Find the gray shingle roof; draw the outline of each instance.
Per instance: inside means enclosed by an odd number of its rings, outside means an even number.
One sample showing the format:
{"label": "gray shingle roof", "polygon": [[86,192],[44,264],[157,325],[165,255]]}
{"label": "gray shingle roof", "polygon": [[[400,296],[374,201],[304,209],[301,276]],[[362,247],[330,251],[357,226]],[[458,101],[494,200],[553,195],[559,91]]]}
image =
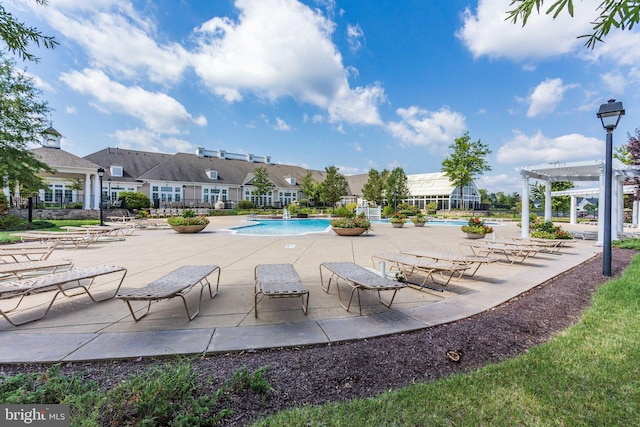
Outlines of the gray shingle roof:
{"label": "gray shingle roof", "polygon": [[90,169],[97,170],[99,165],[85,158],[81,158],[63,150],[58,148],[46,147],[40,147],[32,150],[33,153],[43,162],[54,168],[67,168]]}
{"label": "gray shingle roof", "polygon": [[105,169],[105,178],[110,178],[110,166],[123,166],[123,177],[115,177],[119,181],[132,182],[137,180],[140,176],[152,168],[174,156],[170,154],[111,148],[107,148],[100,151],[96,152],[84,157],[86,159],[99,165]]}

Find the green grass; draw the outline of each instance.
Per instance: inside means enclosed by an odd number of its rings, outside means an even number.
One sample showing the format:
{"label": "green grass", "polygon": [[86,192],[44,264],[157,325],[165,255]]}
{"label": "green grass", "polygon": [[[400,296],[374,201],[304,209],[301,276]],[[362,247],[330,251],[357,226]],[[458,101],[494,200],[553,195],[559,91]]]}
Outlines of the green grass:
{"label": "green grass", "polygon": [[[28,231],[32,231],[40,229],[48,231],[64,231],[59,227],[68,226],[95,225],[99,224],[99,220],[52,220],[42,221],[34,221],[34,227]],[[27,231],[28,230],[22,230],[0,231],[0,243],[6,243],[19,242],[20,238],[11,236],[11,234]],[[25,220],[24,224],[26,224]]]}
{"label": "green grass", "polygon": [[83,381],[79,375],[69,377],[59,374],[59,366],[55,366],[44,372],[21,374],[9,377],[0,374],[0,403],[8,404],[70,404],[71,426],[133,425],[138,426],[209,426],[234,413],[224,405],[226,399],[241,399],[246,392],[264,394],[272,389],[265,376],[268,367],[263,367],[253,372],[244,367],[235,372],[231,378],[223,382],[222,386],[211,392],[207,387],[215,379],[210,377],[202,378],[188,358],[179,358],[174,362],[153,366],[126,379],[111,389],[104,390],[94,381]]}
{"label": "green grass", "polygon": [[517,425],[576,426],[637,425],[640,418],[640,257],[636,257],[622,277],[608,282],[599,289],[590,308],[584,312],[581,321],[549,341],[523,355],[502,363],[490,365],[466,375],[457,375],[435,382],[415,385],[368,399],[285,411],[254,424],[258,426],[328,426],[381,425],[406,426],[430,425],[437,426],[510,426]]}

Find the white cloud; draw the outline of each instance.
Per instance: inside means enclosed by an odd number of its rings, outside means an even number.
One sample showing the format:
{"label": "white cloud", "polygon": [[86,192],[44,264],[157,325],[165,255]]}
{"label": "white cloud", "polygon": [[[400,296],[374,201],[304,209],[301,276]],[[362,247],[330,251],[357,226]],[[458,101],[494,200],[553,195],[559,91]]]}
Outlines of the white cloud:
{"label": "white cloud", "polygon": [[545,14],[545,4],[539,15],[534,11],[530,17],[526,26],[522,27],[522,21],[518,20],[517,25],[506,19],[507,11],[511,9],[509,1],[499,0],[479,0],[475,13],[467,8],[462,17],[463,25],[456,34],[475,57],[488,56],[494,58],[505,58],[516,60],[553,57],[572,52],[578,47],[582,48],[585,40],[575,38],[589,33],[593,22],[597,15],[596,8],[602,0],[584,0],[576,4],[573,18],[564,10],[554,21],[552,15]]}
{"label": "white cloud", "polygon": [[513,138],[498,150],[496,158],[498,163],[506,164],[529,165],[541,163],[560,161],[575,161],[599,159],[604,156],[604,144],[600,139],[577,134],[570,134],[553,138],[545,137],[540,130],[535,135],[530,136],[516,130]]}
{"label": "white cloud", "polygon": [[77,111],[75,107],[71,106],[66,106],[65,108],[65,112],[69,114],[77,114]]}
{"label": "white cloud", "polygon": [[350,89],[347,77],[349,73],[342,63],[342,57],[331,39],[335,23],[314,10],[294,0],[236,0],[235,5],[239,10],[238,20],[216,17],[206,22],[194,31],[198,50],[194,53],[193,65],[197,74],[211,91],[230,102],[240,101],[249,92],[272,101],[285,97],[290,97],[300,102],[312,104],[328,111],[331,122],[345,121],[350,123],[381,124],[376,105],[384,100],[384,90],[378,85]]}
{"label": "white cloud", "polygon": [[522,188],[522,180],[518,174],[514,172],[512,175],[505,174],[489,175],[482,175],[474,180],[475,183],[478,188],[485,189],[490,193],[501,191],[507,194],[511,194],[515,192],[520,192]]}
{"label": "white cloud", "polygon": [[346,176],[353,175],[361,174],[367,172],[363,172],[362,169],[354,167],[337,165],[336,168],[338,169],[339,173]]}
{"label": "white cloud", "polygon": [[61,78],[69,87],[78,92],[92,96],[98,102],[97,106],[108,106],[108,108],[141,120],[151,131],[166,133],[182,133],[187,126],[195,125],[204,126],[207,122],[204,116],[193,118],[180,103],[166,94],[147,91],[139,87],[127,87],[119,83],[110,80],[108,76],[99,70],[86,69],[81,72],[75,71],[61,74]]}
{"label": "white cloud", "polygon": [[51,1],[45,9],[33,2],[32,10],[65,36],[82,46],[89,57],[93,67],[134,79],[139,72],[144,72],[152,82],[178,81],[184,69],[189,65],[190,56],[186,50],[177,43],[160,44],[153,39],[162,37],[157,34],[155,23],[148,17],[141,17],[128,0],[72,1]]}
{"label": "white cloud", "polygon": [[601,78],[605,85],[608,91],[617,94],[623,94],[627,83],[626,79],[619,70],[614,72],[606,73],[601,75]]}
{"label": "white cloud", "polygon": [[527,117],[535,117],[547,115],[555,111],[556,107],[562,100],[566,90],[578,86],[574,84],[570,85],[563,85],[562,80],[558,78],[553,79],[547,79],[539,84],[532,92],[527,99],[530,104],[529,108],[527,112]]}
{"label": "white cloud", "polygon": [[123,148],[143,151],[158,152],[192,152],[196,149],[190,142],[176,138],[164,138],[162,134],[145,129],[137,129],[118,130],[111,135],[118,141],[118,147]]}
{"label": "white cloud", "polygon": [[55,89],[49,84],[36,75],[30,73],[24,70],[16,69],[16,72],[20,73],[27,78],[31,80],[34,86],[39,89],[45,91],[54,92],[55,94]]}
{"label": "white cloud", "polygon": [[456,138],[461,136],[467,129],[465,118],[462,114],[452,111],[447,107],[443,107],[438,111],[433,112],[414,106],[407,108],[400,108],[395,111],[400,117],[402,121],[396,122],[388,122],[387,127],[392,136],[409,145],[429,146],[450,143]]}
{"label": "white cloud", "polygon": [[361,48],[362,44],[362,40],[364,37],[364,33],[359,24],[354,25],[347,25],[347,40],[349,44],[351,51],[356,52]]}
{"label": "white cloud", "polygon": [[613,63],[618,66],[635,66],[640,60],[640,49],[636,48],[640,45],[640,33],[636,30],[618,30],[613,28],[611,33],[605,38],[603,43],[598,43],[594,50],[584,50],[583,55],[586,59],[596,62],[601,60],[607,64]]}
{"label": "white cloud", "polygon": [[278,117],[276,119],[276,124],[274,125],[274,129],[276,130],[283,131],[287,131],[291,130],[291,127],[282,119]]}

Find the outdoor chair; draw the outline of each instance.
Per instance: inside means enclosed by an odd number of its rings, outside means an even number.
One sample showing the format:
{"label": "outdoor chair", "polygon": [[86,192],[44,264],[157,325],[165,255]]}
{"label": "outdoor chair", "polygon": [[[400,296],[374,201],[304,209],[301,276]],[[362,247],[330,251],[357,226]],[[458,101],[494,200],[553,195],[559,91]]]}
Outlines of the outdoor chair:
{"label": "outdoor chair", "polygon": [[[440,252],[421,250],[406,250],[400,252],[404,254],[433,259],[434,261],[439,262],[443,261],[470,267],[476,265],[475,267],[468,276],[472,278],[482,265],[494,263],[499,259],[491,257],[467,256]],[[462,272],[460,277],[464,274],[467,272]]]}
{"label": "outdoor chair", "polygon": [[71,269],[73,265],[72,261],[61,259],[56,260],[29,261],[10,263],[0,263],[0,280],[13,279],[21,279],[25,276],[30,275],[35,275],[47,273],[53,273],[61,269]]}
{"label": "outdoor chair", "polygon": [[[10,324],[17,326],[43,318],[49,311],[59,294],[70,297],[87,294],[93,302],[98,302],[113,298],[117,293],[127,272],[126,268],[112,265],[100,265],[91,267],[74,269],[63,272],[58,272],[21,280],[0,282],[0,300],[17,298],[18,302],[10,309],[0,309],[0,313]],[[35,292],[49,291],[56,290],[52,298],[44,311],[37,317],[18,322],[15,321],[7,315],[17,309],[25,298]],[[96,278],[114,273],[122,273],[115,291],[107,296],[98,299],[89,291]],[[81,292],[69,293],[69,291],[80,288]]]}
{"label": "outdoor chair", "polygon": [[258,298],[260,294],[267,297],[274,298],[281,298],[300,297],[304,314],[307,314],[309,299],[309,291],[304,287],[300,278],[292,264],[260,264],[255,267],[254,274],[255,279],[254,284],[254,315],[257,319],[257,307],[259,300]]}
{"label": "outdoor chair", "polygon": [[[340,304],[345,310],[349,311],[352,303],[354,294],[357,295],[359,310],[359,314],[362,315],[362,309],[360,297],[360,290],[371,291],[375,291],[381,304],[390,308],[398,290],[406,287],[406,284],[382,277],[376,273],[363,267],[350,262],[325,262],[320,265],[321,287],[327,293],[329,293],[331,282],[335,282],[338,294]],[[351,288],[346,306],[343,302],[339,285],[341,281]],[[393,292],[390,299],[387,303],[381,298],[381,291],[388,291]],[[325,288],[324,284],[323,269],[327,270],[330,274]]]}
{"label": "outdoor chair", "polygon": [[[375,268],[375,260],[389,262],[391,263],[390,269],[395,268],[403,274],[406,280],[414,276],[418,273],[424,275],[424,277],[421,283],[413,282],[406,282],[407,284],[417,286],[421,288],[427,288],[442,292],[442,289],[434,288],[427,286],[427,281],[430,279],[435,283],[442,286],[443,288],[447,286],[454,275],[463,273],[470,266],[441,261],[440,262],[413,255],[395,253],[393,254],[377,254],[372,256],[372,263]],[[445,278],[445,282],[438,282],[433,275],[438,273]]]}
{"label": "outdoor chair", "polygon": [[[217,295],[219,285],[220,273],[220,268],[215,265],[188,265],[179,267],[179,268],[155,280],[143,287],[122,289],[116,296],[116,298],[123,300],[127,305],[134,320],[138,321],[149,314],[150,307],[152,302],[177,297],[181,298],[188,317],[189,321],[193,320],[199,313],[201,306],[203,291],[207,286],[211,300]],[[200,291],[197,309],[192,315],[190,312],[185,297],[197,284],[200,284]],[[144,301],[148,302],[146,311],[142,315],[136,316],[135,311],[131,305],[131,301]],[[207,277],[217,271],[216,290],[213,292]]]}

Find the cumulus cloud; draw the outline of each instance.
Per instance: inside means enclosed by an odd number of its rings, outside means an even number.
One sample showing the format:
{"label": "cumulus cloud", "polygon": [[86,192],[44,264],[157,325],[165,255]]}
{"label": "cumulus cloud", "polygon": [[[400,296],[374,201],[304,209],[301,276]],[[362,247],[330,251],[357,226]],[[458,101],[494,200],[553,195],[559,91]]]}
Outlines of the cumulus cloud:
{"label": "cumulus cloud", "polygon": [[118,141],[118,146],[122,148],[144,151],[157,152],[193,152],[195,148],[190,142],[177,138],[172,137],[166,138],[162,134],[145,129],[134,128],[136,129],[119,130],[110,135]]}
{"label": "cumulus cloud", "polygon": [[596,9],[601,0],[584,0],[576,4],[573,19],[568,13],[563,12],[554,20],[552,16],[544,13],[544,6],[540,14],[532,13],[526,26],[522,27],[520,19],[516,25],[505,19],[510,8],[508,1],[500,0],[479,0],[475,13],[468,7],[464,12],[462,18],[463,24],[456,34],[475,58],[486,56],[493,58],[506,58],[514,60],[536,59],[559,56],[573,51],[584,44],[584,40],[575,38],[589,33],[593,22],[597,15]]}
{"label": "cumulus cloud", "polygon": [[604,154],[604,145],[600,139],[577,134],[568,134],[553,138],[543,135],[541,131],[532,136],[527,135],[519,131],[514,131],[514,137],[498,150],[496,158],[498,163],[507,164],[528,165],[559,161],[573,161],[590,160],[602,158]]}
{"label": "cumulus cloud", "polygon": [[450,143],[456,138],[461,136],[467,129],[466,120],[462,114],[452,111],[447,107],[443,107],[438,111],[430,111],[414,106],[407,108],[400,108],[395,111],[402,120],[395,122],[388,122],[387,127],[388,131],[396,138],[408,145],[429,146]]}
{"label": "cumulus cloud", "polygon": [[285,97],[290,97],[300,102],[312,104],[328,111],[331,122],[345,121],[351,123],[380,124],[377,105],[384,100],[384,92],[379,85],[351,88],[347,79],[348,72],[342,62],[342,56],[330,39],[336,24],[318,12],[294,0],[271,1],[257,0],[236,0],[235,5],[240,12],[237,21],[224,17],[216,17],[199,26],[194,33],[198,48],[193,57],[193,65],[196,73],[210,90],[230,102],[241,101],[247,92],[272,101]]}
{"label": "cumulus cloud", "polygon": [[287,122],[279,117],[277,117],[276,120],[276,124],[274,125],[274,129],[276,130],[283,131],[287,131],[291,130],[291,129],[290,125],[286,123]]}
{"label": "cumulus cloud", "polygon": [[528,97],[528,101],[530,105],[527,113],[527,117],[534,117],[543,116],[552,113],[563,98],[564,92],[568,89],[578,86],[574,84],[568,85],[563,85],[562,79],[556,78],[554,79],[547,79],[539,84]]}
{"label": "cumulus cloud", "polygon": [[616,94],[620,94],[624,93],[627,81],[624,75],[619,71],[613,71],[615,72],[606,73],[600,76],[608,91]]}
{"label": "cumulus cloud", "polygon": [[97,102],[99,107],[107,107],[118,112],[132,116],[140,120],[150,129],[156,132],[169,133],[182,133],[185,127],[195,125],[203,126],[207,124],[205,116],[194,118],[186,110],[182,104],[164,93],[150,92],[138,87],[127,87],[110,79],[106,74],[98,70],[86,69],[81,72],[77,71],[62,74],[60,79],[75,91],[92,96]]}
{"label": "cumulus cloud", "polygon": [[475,183],[478,188],[486,189],[489,193],[493,193],[499,191],[509,194],[516,192],[520,192],[522,189],[522,180],[518,174],[515,172],[511,175],[507,174],[487,175],[482,175],[474,180]]}
{"label": "cumulus cloud", "polygon": [[89,1],[67,0],[50,2],[46,8],[36,5],[32,9],[52,27],[84,48],[84,52],[89,56],[92,66],[128,78],[134,78],[142,71],[152,82],[174,82],[179,80],[184,69],[189,65],[190,55],[182,46],[175,42],[163,44],[157,42],[154,38],[161,38],[157,33],[155,23],[148,17],[141,17],[128,0],[111,0]]}

